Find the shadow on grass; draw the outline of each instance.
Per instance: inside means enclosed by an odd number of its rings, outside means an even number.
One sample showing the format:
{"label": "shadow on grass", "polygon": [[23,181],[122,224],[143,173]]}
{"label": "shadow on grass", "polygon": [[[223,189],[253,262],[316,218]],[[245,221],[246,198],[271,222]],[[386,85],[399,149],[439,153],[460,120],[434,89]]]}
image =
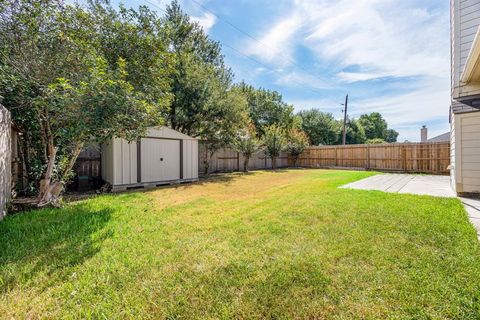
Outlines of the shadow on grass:
{"label": "shadow on grass", "polygon": [[51,286],[71,275],[72,269],[94,255],[99,251],[104,240],[112,235],[112,231],[105,227],[111,217],[112,210],[108,208],[100,209],[94,208],[87,202],[60,209],[44,209],[16,215],[9,217],[0,223],[0,292],[8,291],[20,284],[34,281],[40,273],[48,276],[48,283],[42,283],[46,287]]}

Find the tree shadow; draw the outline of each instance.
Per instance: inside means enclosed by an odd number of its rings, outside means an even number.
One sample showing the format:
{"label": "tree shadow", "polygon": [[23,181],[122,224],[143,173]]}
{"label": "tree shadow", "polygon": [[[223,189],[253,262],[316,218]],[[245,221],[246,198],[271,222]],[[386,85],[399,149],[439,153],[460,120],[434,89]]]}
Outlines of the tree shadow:
{"label": "tree shadow", "polygon": [[97,209],[89,202],[83,202],[60,209],[45,209],[28,212],[9,217],[0,223],[0,292],[6,292],[21,284],[34,281],[39,274],[48,274],[48,280],[38,285],[46,287],[52,286],[56,283],[65,279],[72,274],[74,267],[82,263],[87,259],[93,256],[99,251],[104,240],[112,236],[113,232],[106,226],[111,217],[112,209],[108,208]]}

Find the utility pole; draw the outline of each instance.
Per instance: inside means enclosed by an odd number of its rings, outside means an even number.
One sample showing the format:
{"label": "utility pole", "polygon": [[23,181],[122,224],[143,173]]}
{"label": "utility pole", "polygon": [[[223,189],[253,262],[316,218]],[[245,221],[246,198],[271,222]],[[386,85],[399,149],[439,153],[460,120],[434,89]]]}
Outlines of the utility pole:
{"label": "utility pole", "polygon": [[344,113],[343,130],[343,145],[346,145],[346,125],[347,121],[348,103],[348,95],[347,93],[344,107]]}

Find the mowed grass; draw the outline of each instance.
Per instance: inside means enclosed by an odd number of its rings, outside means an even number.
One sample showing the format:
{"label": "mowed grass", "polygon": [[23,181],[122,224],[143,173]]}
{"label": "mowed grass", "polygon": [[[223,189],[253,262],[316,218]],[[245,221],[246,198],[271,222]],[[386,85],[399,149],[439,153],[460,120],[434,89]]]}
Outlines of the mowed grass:
{"label": "mowed grass", "polygon": [[160,189],[154,191],[102,196],[68,205],[62,209],[46,209],[17,215],[0,222],[0,317],[23,319],[49,318],[136,319],[193,319],[204,318],[231,319],[288,319],[480,319],[480,251],[475,232],[458,200],[341,189],[336,187],[373,174],[365,172],[310,170],[285,171],[227,175],[210,179],[201,183]]}

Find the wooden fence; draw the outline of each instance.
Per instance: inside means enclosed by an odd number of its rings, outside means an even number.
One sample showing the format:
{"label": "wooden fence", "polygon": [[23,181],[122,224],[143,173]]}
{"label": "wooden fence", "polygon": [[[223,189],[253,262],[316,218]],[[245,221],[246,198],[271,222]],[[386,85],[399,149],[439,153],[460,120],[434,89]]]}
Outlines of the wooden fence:
{"label": "wooden fence", "polygon": [[[439,174],[449,174],[450,154],[450,143],[445,142],[441,143],[407,143],[333,146],[310,147],[300,156],[297,165],[302,167],[319,168],[348,168],[360,170],[375,170],[382,171]],[[215,153],[209,160],[209,172],[224,172],[241,170],[243,166],[243,157],[232,149],[226,148]],[[271,169],[271,159],[266,159],[264,152],[258,152],[250,161],[250,169]],[[277,161],[278,167],[284,167],[293,166],[293,160],[283,153]],[[205,149],[200,143],[199,172],[203,174],[205,166],[204,161],[206,157]]]}
{"label": "wooden fence", "polygon": [[73,181],[69,186],[70,190],[82,191],[86,190],[95,189],[99,188],[102,184],[101,165],[101,155],[99,146],[95,145],[87,148],[81,152],[76,162],[74,167],[74,171],[75,175]]}
{"label": "wooden fence", "polygon": [[6,208],[11,196],[11,120],[9,111],[0,105],[0,221],[6,214]]}
{"label": "wooden fence", "polygon": [[[230,148],[224,148],[215,153],[212,157],[210,157],[208,162],[209,166],[209,173],[220,172],[230,172],[243,170],[244,157],[239,153]],[[249,168],[252,170],[267,169],[271,169],[272,167],[271,159],[267,158],[263,151],[253,155],[249,161]],[[206,149],[202,143],[199,143],[199,174],[202,175],[205,173],[205,160],[207,157]],[[288,161],[288,157],[286,153],[283,153],[277,160],[277,167],[286,167],[289,165]]]}
{"label": "wooden fence", "polygon": [[308,148],[300,158],[298,164],[304,167],[330,167],[360,169],[385,171],[418,173],[441,174],[449,174],[450,154],[450,142],[443,142],[441,143],[406,143],[384,144],[335,146],[313,147]]}

